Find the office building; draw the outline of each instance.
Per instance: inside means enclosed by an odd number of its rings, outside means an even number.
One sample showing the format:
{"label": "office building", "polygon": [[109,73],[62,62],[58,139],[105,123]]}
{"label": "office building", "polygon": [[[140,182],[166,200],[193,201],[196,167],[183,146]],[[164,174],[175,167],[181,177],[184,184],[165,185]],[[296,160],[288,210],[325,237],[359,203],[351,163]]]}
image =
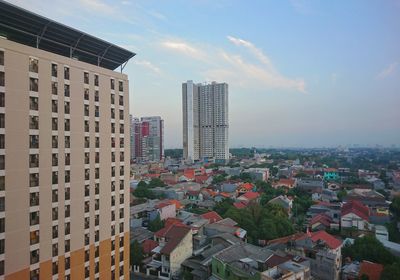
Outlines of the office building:
{"label": "office building", "polygon": [[182,84],[183,116],[183,154],[185,159],[190,161],[215,159],[216,162],[226,162],[229,158],[228,132],[229,128],[228,101],[228,84],[224,83],[196,84],[192,81],[188,81]]}
{"label": "office building", "polygon": [[158,116],[153,116],[149,117],[143,117],[140,119],[131,117],[131,162],[158,162],[164,158],[164,121]]}
{"label": "office building", "polygon": [[126,63],[135,54],[115,45],[0,0],[0,229],[0,279],[129,279],[129,139],[128,76],[113,70]]}

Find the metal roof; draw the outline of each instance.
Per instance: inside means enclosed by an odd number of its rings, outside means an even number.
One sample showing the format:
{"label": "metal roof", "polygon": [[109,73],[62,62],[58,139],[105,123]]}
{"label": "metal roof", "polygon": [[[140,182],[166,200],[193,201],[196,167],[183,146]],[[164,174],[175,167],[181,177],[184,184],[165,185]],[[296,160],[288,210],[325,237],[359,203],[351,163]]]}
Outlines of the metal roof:
{"label": "metal roof", "polygon": [[9,40],[75,59],[105,68],[113,70],[120,66],[123,68],[130,58],[136,54],[111,43],[105,41],[83,32],[54,21],[4,1],[0,0],[0,35],[5,37]]}

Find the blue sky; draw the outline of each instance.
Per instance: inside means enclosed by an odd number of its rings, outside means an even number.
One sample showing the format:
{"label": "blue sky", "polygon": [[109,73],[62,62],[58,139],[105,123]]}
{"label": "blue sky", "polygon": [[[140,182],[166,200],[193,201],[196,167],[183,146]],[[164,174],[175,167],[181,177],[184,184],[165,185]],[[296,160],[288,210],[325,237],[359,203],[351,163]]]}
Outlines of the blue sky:
{"label": "blue sky", "polygon": [[310,1],[295,0],[281,1],[221,1],[215,0],[173,1],[159,0],[155,1],[59,0],[15,0],[10,2],[127,48],[137,53],[124,70],[130,76],[130,111],[136,116],[160,115],[165,119],[165,147],[180,147],[182,142],[181,83],[189,79],[197,82],[212,81],[228,82],[230,89],[230,147],[249,146],[268,147],[272,146],[313,147],[356,144],[365,145],[400,145],[400,0],[372,1]]}

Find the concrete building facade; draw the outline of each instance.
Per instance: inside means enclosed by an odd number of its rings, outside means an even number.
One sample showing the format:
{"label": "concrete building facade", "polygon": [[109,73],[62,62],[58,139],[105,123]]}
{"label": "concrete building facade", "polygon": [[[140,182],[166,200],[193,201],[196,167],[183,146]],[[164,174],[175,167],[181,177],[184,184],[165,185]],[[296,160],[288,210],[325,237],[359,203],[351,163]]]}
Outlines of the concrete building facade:
{"label": "concrete building facade", "polygon": [[[4,37],[0,39],[0,243],[0,279],[90,279],[122,279],[129,276],[129,208],[129,197],[129,136],[129,111],[128,76],[114,71],[119,63],[112,60],[108,54],[118,58],[117,52],[129,60],[134,54],[99,39],[4,2],[0,2],[1,33]],[[101,48],[111,46],[102,55],[103,62],[92,60],[91,48]],[[75,49],[68,49],[68,41],[75,42]],[[56,34],[65,41],[57,41]],[[34,32],[34,28],[43,32]],[[34,34],[41,34],[40,38]]]}
{"label": "concrete building facade", "polygon": [[224,83],[219,83],[213,82],[209,84],[194,84],[193,81],[188,81],[182,84],[183,118],[183,154],[185,159],[192,161],[214,159],[218,162],[226,162],[229,158],[229,133],[228,88],[228,84]]}

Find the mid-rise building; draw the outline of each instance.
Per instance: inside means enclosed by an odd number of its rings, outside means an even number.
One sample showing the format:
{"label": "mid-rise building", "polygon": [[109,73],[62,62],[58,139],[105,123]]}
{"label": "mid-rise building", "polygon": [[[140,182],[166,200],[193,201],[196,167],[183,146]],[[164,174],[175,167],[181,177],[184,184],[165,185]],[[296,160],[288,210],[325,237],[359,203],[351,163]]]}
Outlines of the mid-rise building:
{"label": "mid-rise building", "polygon": [[131,162],[156,162],[162,160],[164,157],[164,121],[158,116],[153,116],[151,117],[142,117],[139,121],[139,118],[135,118],[131,117]]}
{"label": "mid-rise building", "polygon": [[229,158],[228,132],[229,128],[228,101],[228,84],[224,83],[219,83],[213,82],[209,84],[194,84],[193,81],[188,81],[182,84],[183,116],[183,154],[185,159],[191,161],[214,159],[218,162],[226,162]]}
{"label": "mid-rise building", "polygon": [[0,229],[0,279],[118,279],[129,278],[129,140],[128,76],[113,70],[127,62],[135,54],[115,45],[0,0]]}

